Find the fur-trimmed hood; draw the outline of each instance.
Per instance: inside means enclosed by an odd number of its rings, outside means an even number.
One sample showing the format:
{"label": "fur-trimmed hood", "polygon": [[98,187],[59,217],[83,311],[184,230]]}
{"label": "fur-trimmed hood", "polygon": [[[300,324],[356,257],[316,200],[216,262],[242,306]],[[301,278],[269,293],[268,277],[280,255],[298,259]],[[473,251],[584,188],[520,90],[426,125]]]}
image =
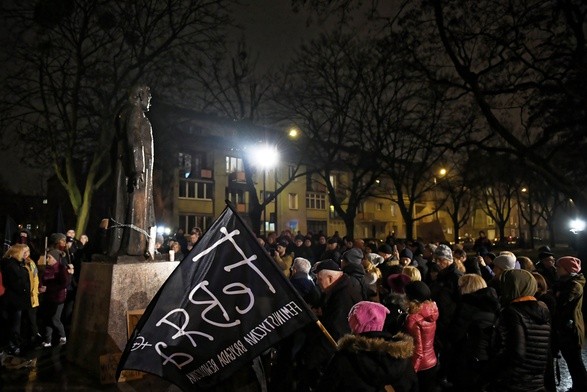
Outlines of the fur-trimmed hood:
{"label": "fur-trimmed hood", "polygon": [[389,354],[392,358],[401,359],[411,358],[414,350],[413,340],[411,336],[403,333],[399,333],[394,336],[381,332],[370,332],[358,335],[346,335],[341,338],[338,343],[338,351],[347,351],[355,353],[364,352],[376,352]]}

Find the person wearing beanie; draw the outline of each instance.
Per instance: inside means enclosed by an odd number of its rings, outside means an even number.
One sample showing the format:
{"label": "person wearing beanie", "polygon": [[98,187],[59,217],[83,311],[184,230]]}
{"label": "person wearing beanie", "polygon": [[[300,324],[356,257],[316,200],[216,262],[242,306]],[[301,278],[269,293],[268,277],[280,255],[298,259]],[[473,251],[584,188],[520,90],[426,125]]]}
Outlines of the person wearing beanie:
{"label": "person wearing beanie", "polygon": [[[316,263],[315,267],[316,283],[322,293],[320,301],[319,319],[335,341],[351,332],[347,318],[350,309],[357,303],[363,300],[363,294],[355,279],[344,273],[336,262],[332,260],[324,260]],[[300,354],[300,359],[304,369],[299,378],[310,384],[309,387],[314,387],[319,375],[324,369],[335,350],[317,328],[312,328],[308,333]]]}
{"label": "person wearing beanie", "polygon": [[437,368],[437,358],[434,346],[435,335],[437,326],[436,323],[439,317],[439,310],[435,302],[431,300],[431,292],[428,286],[424,282],[418,281],[408,283],[404,288],[408,302],[408,314],[405,327],[406,331],[414,340],[414,353],[412,357],[412,364],[417,375],[420,392],[434,391],[435,387]]}
{"label": "person wearing beanie", "polygon": [[389,293],[388,278],[390,275],[397,272],[396,267],[399,266],[399,254],[395,245],[393,247],[388,244],[383,244],[378,248],[378,253],[384,260],[377,266],[381,272],[382,278],[382,290],[384,295],[387,295]]}
{"label": "person wearing beanie", "polygon": [[318,260],[322,260],[331,259],[337,262],[340,262],[341,255],[339,249],[338,250],[339,244],[337,238],[329,238],[326,245],[326,250],[322,253],[318,259]]}
{"label": "person wearing beanie", "polygon": [[571,256],[563,256],[555,262],[558,279],[552,290],[556,299],[556,311],[553,320],[553,326],[559,349],[568,366],[572,381],[572,391],[587,391],[587,373],[581,355],[581,349],[584,343],[585,331],[582,309],[584,288],[586,280],[581,271],[581,260]]}
{"label": "person wearing beanie", "polygon": [[405,266],[410,265],[412,264],[413,254],[411,250],[407,248],[405,248],[400,251],[399,256],[399,261],[400,265]]}
{"label": "person wearing beanie", "polygon": [[52,347],[53,330],[56,329],[59,335],[59,344],[66,344],[65,330],[61,320],[61,315],[63,310],[66,297],[67,287],[71,279],[71,274],[68,273],[67,268],[58,259],[61,255],[60,251],[55,248],[47,252],[47,265],[41,278],[41,287],[40,292],[44,293],[44,297],[39,310],[44,328],[44,338],[43,347]]}
{"label": "person wearing beanie", "polygon": [[338,348],[321,378],[316,390],[321,391],[383,391],[389,385],[397,392],[409,392],[418,390],[417,381],[411,362],[413,351],[413,340],[409,335],[402,333],[392,335],[383,331],[384,323],[389,310],[378,302],[362,301],[354,305],[348,313],[348,321],[352,334],[347,334],[338,341]]}
{"label": "person wearing beanie", "polygon": [[550,351],[550,314],[546,305],[534,297],[538,287],[536,281],[529,271],[517,269],[509,269],[500,276],[502,291],[501,301],[504,307],[496,322],[492,340],[491,350],[495,353],[490,359],[489,368],[491,378],[489,387],[489,391],[524,391],[533,392],[544,391],[544,377]]}
{"label": "person wearing beanie", "polygon": [[283,240],[279,240],[277,243],[276,248],[273,252],[272,256],[275,262],[282,270],[285,276],[289,278],[290,274],[290,270],[293,262],[294,257],[294,253],[288,253],[287,250],[288,245],[287,241]]}
{"label": "person wearing beanie", "polygon": [[555,259],[554,255],[551,250],[548,246],[544,246],[539,249],[538,260],[536,264],[536,271],[542,275],[546,280],[549,287],[553,287],[555,284],[557,279],[557,275],[555,263]]}
{"label": "person wearing beanie", "polygon": [[351,277],[353,284],[358,286],[362,294],[362,299],[365,300],[370,299],[376,296],[377,292],[371,289],[365,279],[365,270],[362,264],[363,258],[363,251],[354,247],[343,253],[341,261],[341,268],[344,273]]}
{"label": "person wearing beanie", "polygon": [[452,348],[450,344],[450,327],[460,300],[460,295],[458,289],[458,282],[463,273],[459,270],[454,262],[452,251],[449,246],[440,243],[437,247],[434,253],[434,260],[438,267],[439,271],[437,278],[434,282],[430,282],[430,288],[433,300],[437,305],[439,314],[436,326],[436,340],[443,343],[438,346],[438,355],[444,359],[441,361],[439,371],[443,380],[446,376],[452,360]]}
{"label": "person wearing beanie", "polygon": [[502,290],[500,277],[505,271],[515,269],[516,258],[514,253],[505,251],[507,252],[502,252],[497,256],[495,258],[492,263],[493,278],[488,282],[488,286],[494,289],[499,296],[501,296]]}

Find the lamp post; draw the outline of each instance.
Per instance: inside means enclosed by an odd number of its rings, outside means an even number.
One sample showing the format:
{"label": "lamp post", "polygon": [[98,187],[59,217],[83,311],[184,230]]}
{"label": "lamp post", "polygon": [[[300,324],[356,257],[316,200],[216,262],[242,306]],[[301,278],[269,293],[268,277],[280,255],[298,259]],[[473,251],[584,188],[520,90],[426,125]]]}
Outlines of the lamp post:
{"label": "lamp post", "polygon": [[262,215],[263,229],[263,235],[267,235],[266,203],[265,205],[266,198],[266,175],[268,170],[276,167],[279,159],[279,155],[275,146],[271,146],[265,143],[266,144],[259,145],[254,148],[252,152],[252,156],[255,166],[263,170],[263,201],[262,199],[263,207]]}

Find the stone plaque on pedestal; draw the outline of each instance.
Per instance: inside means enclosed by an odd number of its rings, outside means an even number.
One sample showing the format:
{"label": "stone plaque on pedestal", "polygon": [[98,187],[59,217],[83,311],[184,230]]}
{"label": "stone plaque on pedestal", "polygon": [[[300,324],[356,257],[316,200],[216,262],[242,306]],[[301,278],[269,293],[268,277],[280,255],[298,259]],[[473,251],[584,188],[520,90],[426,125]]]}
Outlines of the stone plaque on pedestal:
{"label": "stone plaque on pedestal", "polygon": [[67,345],[67,359],[79,366],[90,371],[93,376],[100,377],[100,356],[118,354],[123,351],[128,340],[127,317],[128,311],[145,309],[160,288],[179,263],[167,261],[140,262],[127,256],[117,262],[89,262],[83,264],[75,302],[72,329]]}

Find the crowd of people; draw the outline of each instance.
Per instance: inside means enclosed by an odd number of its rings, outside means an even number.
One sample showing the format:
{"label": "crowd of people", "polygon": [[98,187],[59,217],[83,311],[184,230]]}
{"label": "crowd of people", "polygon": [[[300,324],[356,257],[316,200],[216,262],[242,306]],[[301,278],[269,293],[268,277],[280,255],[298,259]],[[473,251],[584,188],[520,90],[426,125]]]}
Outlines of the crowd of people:
{"label": "crowd of people", "polygon": [[[558,359],[562,356],[567,364],[572,381],[571,391],[587,391],[587,373],[581,355],[585,334],[582,306],[585,281],[580,260],[572,256],[556,257],[549,247],[541,247],[535,261],[508,251],[491,252],[491,243],[482,234],[474,247],[474,255],[455,245],[398,240],[390,236],[381,244],[338,236],[292,234],[285,232],[278,236],[274,232],[257,240],[319,318],[329,336],[312,324],[289,336],[272,349],[266,368],[268,391],[421,391],[556,391]],[[0,265],[0,351],[15,359],[28,349],[66,344],[82,262],[88,260],[87,238],[72,231],[51,234],[44,253],[36,253],[25,231],[5,253]],[[172,238],[156,240],[156,253],[166,253],[173,249],[177,261],[188,255],[203,233],[195,227],[188,235],[179,230]],[[26,361],[13,361],[7,365],[23,366]]]}
{"label": "crowd of people", "polygon": [[46,348],[56,345],[63,345],[67,343],[67,335],[71,326],[74,304],[82,263],[90,258],[87,249],[88,238],[85,234],[77,238],[74,230],[69,230],[65,233],[55,233],[48,237],[44,251],[38,252],[27,231],[22,229],[14,242],[6,251],[0,263],[0,357],[5,367],[21,367],[31,363],[23,358],[25,352],[37,348]]}
{"label": "crowd of people", "polygon": [[258,240],[316,314],[337,345],[331,344],[322,331],[312,325],[281,342],[273,351],[268,375],[270,391],[530,391],[556,391],[558,361],[561,356],[566,361],[572,381],[571,391],[587,391],[587,374],[581,355],[585,335],[582,305],[585,280],[579,259],[572,256],[556,257],[548,246],[540,248],[537,260],[515,255],[512,251],[491,252],[491,243],[482,235],[475,245],[475,254],[468,254],[461,247],[388,238],[382,245],[346,238],[283,233],[279,236],[271,234]]}

